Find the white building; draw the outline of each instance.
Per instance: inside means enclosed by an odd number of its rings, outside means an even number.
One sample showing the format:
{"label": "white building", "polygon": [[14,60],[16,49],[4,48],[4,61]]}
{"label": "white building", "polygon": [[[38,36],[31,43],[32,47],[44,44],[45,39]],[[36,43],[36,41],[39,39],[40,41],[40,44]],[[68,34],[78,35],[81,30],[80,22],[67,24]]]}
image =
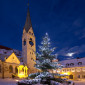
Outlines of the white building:
{"label": "white building", "polygon": [[60,73],[69,75],[67,78],[76,80],[85,79],[85,58],[79,58],[75,59],[65,60],[59,62],[60,64],[64,66],[64,67],[60,72],[59,70]]}

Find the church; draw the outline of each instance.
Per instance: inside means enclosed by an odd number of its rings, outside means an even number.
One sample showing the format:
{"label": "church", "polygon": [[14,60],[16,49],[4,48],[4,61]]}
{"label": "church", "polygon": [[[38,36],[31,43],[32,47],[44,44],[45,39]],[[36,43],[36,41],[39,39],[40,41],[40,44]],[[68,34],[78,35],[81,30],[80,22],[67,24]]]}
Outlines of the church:
{"label": "church", "polygon": [[23,30],[22,39],[22,52],[17,50],[13,49],[0,45],[0,78],[11,78],[15,76],[20,77],[24,76],[22,75],[26,76],[24,75],[28,76],[28,74],[36,72],[36,69],[34,68],[36,57],[35,53],[36,51],[36,45],[35,36],[33,30],[31,21],[30,17],[29,8],[28,8],[26,20]]}

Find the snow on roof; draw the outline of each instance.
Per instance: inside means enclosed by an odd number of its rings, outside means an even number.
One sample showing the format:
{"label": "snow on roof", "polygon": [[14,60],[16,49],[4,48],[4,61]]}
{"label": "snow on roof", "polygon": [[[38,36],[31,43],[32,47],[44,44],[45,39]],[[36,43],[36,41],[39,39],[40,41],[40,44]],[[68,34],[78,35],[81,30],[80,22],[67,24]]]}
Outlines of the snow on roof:
{"label": "snow on roof", "polygon": [[[66,66],[66,64],[69,64],[68,68],[69,67],[74,67],[79,66],[77,67],[84,66],[85,66],[85,57],[83,58],[73,59],[60,61],[59,63],[62,65]],[[83,63],[80,65],[78,65],[79,62]],[[73,63],[74,65],[73,66],[69,65]]]}

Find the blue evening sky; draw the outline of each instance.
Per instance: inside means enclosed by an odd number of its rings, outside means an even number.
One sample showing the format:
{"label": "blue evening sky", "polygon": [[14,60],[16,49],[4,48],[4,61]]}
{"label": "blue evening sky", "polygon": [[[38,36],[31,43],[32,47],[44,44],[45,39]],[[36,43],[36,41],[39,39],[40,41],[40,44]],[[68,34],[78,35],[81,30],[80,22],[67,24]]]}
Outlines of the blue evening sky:
{"label": "blue evening sky", "polygon": [[[36,38],[36,46],[38,50],[38,44],[39,46],[42,39],[42,35],[43,37],[44,35],[47,31],[51,39],[52,47],[57,47],[56,51],[55,51],[57,54],[59,59],[73,58],[78,57],[85,57],[85,0],[29,0],[29,5],[30,15],[32,23],[32,24]],[[6,46],[12,48],[20,50],[22,50],[22,33],[26,18],[28,6],[28,0],[0,0],[0,45]]]}

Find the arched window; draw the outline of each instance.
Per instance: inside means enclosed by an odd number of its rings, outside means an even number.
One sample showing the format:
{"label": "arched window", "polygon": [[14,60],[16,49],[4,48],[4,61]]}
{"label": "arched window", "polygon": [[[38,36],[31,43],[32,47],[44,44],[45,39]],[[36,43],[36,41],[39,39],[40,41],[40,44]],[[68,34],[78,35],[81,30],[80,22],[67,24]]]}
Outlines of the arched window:
{"label": "arched window", "polygon": [[18,69],[16,65],[15,69],[15,73],[18,73]]}
{"label": "arched window", "polygon": [[82,65],[82,62],[78,62],[78,65]]}
{"label": "arched window", "polygon": [[1,64],[0,66],[0,74],[1,72]]}
{"label": "arched window", "polygon": [[67,63],[66,66],[67,67],[70,65]]}
{"label": "arched window", "polygon": [[11,64],[9,67],[9,73],[13,73],[13,68]]}
{"label": "arched window", "polygon": [[32,34],[33,36],[33,33]]}
{"label": "arched window", "polygon": [[25,38],[23,44],[24,42],[24,47],[26,44],[26,40]]}
{"label": "arched window", "polygon": [[74,66],[74,63],[70,63],[70,66]]}
{"label": "arched window", "polygon": [[73,79],[73,75],[69,75],[69,79]]}
{"label": "arched window", "polygon": [[31,48],[34,44],[32,38],[30,38],[29,43],[31,46]]}
{"label": "arched window", "polygon": [[78,75],[78,78],[80,78],[80,75]]}
{"label": "arched window", "polygon": [[31,32],[28,33],[31,34]]}

